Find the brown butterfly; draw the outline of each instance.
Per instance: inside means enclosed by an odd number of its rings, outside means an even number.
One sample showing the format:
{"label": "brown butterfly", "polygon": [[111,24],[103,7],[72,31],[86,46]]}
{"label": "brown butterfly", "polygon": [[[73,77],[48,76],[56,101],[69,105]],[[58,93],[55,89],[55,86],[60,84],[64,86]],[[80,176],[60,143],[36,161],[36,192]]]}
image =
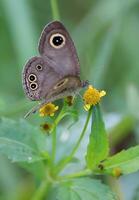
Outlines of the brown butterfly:
{"label": "brown butterfly", "polygon": [[78,92],[82,88],[89,84],[87,81],[80,81],[80,67],[78,58],[76,50],[73,42],[69,34],[62,23],[58,21],[55,21],[48,24],[43,30],[39,41],[39,45],[38,49],[41,56],[36,56],[31,58],[26,64],[23,70],[22,77],[23,83],[23,87],[26,94],[31,100],[36,101],[41,101],[41,103],[37,106],[27,113],[26,117],[30,114],[37,111],[41,107],[45,104],[61,98],[73,95]]}

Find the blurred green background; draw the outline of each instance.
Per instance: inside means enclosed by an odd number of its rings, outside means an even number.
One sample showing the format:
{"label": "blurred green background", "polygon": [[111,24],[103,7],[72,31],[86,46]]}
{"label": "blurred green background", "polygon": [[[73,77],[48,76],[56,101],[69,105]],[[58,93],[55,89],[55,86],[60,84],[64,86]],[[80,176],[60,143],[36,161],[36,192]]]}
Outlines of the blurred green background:
{"label": "blurred green background", "polygon": [[[60,15],[60,19],[65,25],[69,31],[76,45],[81,65],[81,78],[90,80],[90,83],[99,89],[106,89],[107,95],[104,99],[102,105],[104,111],[106,124],[108,130],[111,138],[112,151],[115,152],[127,147],[135,145],[139,143],[139,68],[139,0],[73,0],[67,1],[61,0],[57,0]],[[17,119],[21,117],[32,107],[33,103],[26,99],[22,87],[21,75],[24,64],[31,56],[38,54],[37,47],[38,39],[43,28],[47,23],[53,20],[53,18],[50,0],[0,0],[0,116]],[[33,191],[35,186],[33,176],[16,165],[7,160],[4,156],[0,156],[0,200],[16,199],[23,200],[30,199],[30,195]],[[122,177],[114,183],[124,200],[139,200],[139,172],[128,176]],[[39,120],[37,116],[28,120],[32,122],[36,120],[39,126]]]}

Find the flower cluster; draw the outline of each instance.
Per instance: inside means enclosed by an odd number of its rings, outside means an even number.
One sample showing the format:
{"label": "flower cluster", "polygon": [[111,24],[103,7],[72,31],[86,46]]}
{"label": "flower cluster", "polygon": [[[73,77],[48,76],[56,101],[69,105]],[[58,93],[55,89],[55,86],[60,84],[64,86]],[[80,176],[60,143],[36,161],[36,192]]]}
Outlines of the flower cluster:
{"label": "flower cluster", "polygon": [[83,99],[85,103],[84,107],[86,111],[87,109],[87,112],[90,108],[90,107],[95,105],[100,102],[101,98],[106,95],[106,92],[104,90],[100,91],[99,91],[92,86],[90,84],[87,90],[86,90],[83,96]]}
{"label": "flower cluster", "polygon": [[[84,107],[87,112],[90,108],[90,107],[95,105],[99,103],[102,97],[106,95],[106,92],[104,90],[100,91],[99,91],[92,86],[90,84],[88,88],[85,92],[83,96],[84,104],[85,102]],[[39,112],[41,117],[50,116],[54,116],[55,112],[58,110],[58,106],[56,106],[52,103],[49,103],[45,105],[41,108],[40,108]],[[66,98],[66,101],[69,106],[71,106],[73,103],[73,98],[74,97],[70,96]]]}

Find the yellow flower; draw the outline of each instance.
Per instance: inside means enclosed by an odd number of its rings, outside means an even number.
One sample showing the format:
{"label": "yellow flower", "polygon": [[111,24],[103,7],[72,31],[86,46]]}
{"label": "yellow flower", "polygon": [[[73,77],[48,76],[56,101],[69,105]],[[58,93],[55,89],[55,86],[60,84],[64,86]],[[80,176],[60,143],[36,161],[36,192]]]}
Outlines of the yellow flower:
{"label": "yellow flower", "polygon": [[101,98],[102,97],[106,95],[106,92],[104,90],[100,91],[99,91],[92,86],[90,84],[87,90],[86,90],[83,96],[83,98],[85,103],[84,107],[86,111],[87,110],[88,111],[93,104],[93,106],[100,102]]}
{"label": "yellow flower", "polygon": [[41,108],[40,108],[39,112],[41,117],[48,116],[54,116],[54,113],[58,110],[58,106],[53,105],[55,104],[49,103],[45,105]]}

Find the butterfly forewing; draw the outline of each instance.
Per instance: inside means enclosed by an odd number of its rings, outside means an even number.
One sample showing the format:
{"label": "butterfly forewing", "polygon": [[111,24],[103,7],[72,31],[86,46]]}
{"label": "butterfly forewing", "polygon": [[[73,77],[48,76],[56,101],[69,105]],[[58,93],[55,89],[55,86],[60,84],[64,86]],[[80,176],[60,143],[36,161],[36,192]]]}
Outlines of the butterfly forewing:
{"label": "butterfly forewing", "polygon": [[[69,34],[62,23],[57,21],[56,21],[47,25],[44,29],[41,35],[39,43],[39,51],[42,56],[46,56],[52,63],[53,61],[52,69],[53,67],[55,71],[61,75],[66,76],[68,75],[79,76],[80,71],[79,62],[76,50],[73,42]],[[57,43],[62,41],[64,43],[59,43],[62,45],[57,45],[59,44]],[[60,39],[61,37],[61,41]]]}

